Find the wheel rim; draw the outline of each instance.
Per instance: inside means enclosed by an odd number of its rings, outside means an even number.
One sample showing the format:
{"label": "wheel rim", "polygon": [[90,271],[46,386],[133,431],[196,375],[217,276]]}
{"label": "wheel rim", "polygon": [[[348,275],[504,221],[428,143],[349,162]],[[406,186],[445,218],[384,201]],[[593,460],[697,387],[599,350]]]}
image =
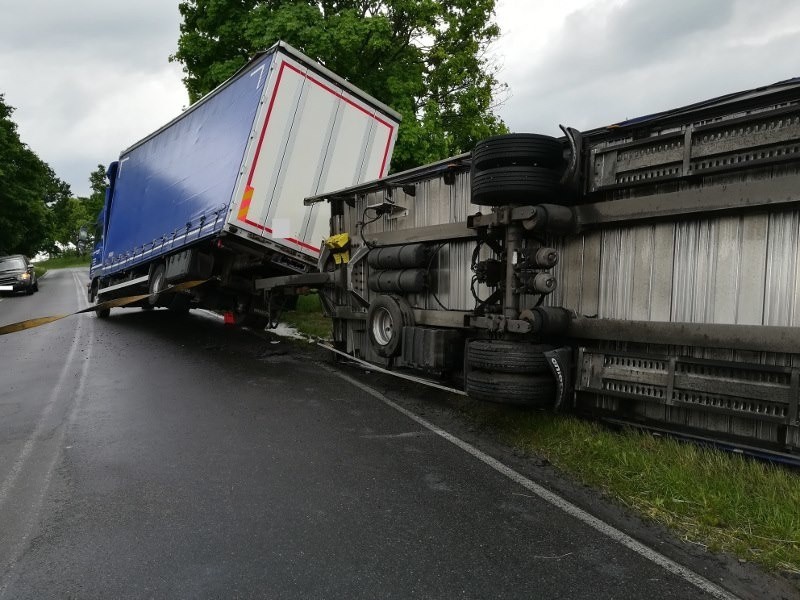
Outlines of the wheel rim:
{"label": "wheel rim", "polygon": [[394,333],[394,325],[392,317],[389,311],[382,307],[375,312],[372,327],[373,338],[379,345],[384,346],[388,345],[392,340]]}

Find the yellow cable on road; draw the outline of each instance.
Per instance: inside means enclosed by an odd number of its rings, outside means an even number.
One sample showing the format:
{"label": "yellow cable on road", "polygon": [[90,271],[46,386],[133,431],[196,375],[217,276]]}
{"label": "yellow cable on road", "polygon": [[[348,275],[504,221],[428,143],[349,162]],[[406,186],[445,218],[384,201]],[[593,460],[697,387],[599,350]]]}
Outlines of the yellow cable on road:
{"label": "yellow cable on road", "polygon": [[[67,314],[49,316],[36,318],[10,324],[0,327],[0,336],[34,328],[74,315],[107,309],[126,306],[143,300],[155,294],[141,294],[139,295],[129,296],[110,300]],[[203,284],[211,280],[207,279],[205,280],[196,280],[184,282],[164,289],[158,292],[158,294],[183,291]]]}

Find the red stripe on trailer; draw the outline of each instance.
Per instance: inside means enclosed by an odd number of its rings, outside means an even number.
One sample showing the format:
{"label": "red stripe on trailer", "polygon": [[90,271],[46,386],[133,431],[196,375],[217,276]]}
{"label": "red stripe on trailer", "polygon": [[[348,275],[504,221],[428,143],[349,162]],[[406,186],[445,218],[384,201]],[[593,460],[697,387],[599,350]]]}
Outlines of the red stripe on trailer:
{"label": "red stripe on trailer", "polygon": [[298,69],[292,65],[286,65],[291,69],[309,80],[341,100],[372,118],[389,129],[389,137],[386,145],[380,170],[380,177],[383,177],[385,173],[384,170],[387,162],[391,139],[395,127],[390,123],[380,118],[376,115],[371,113],[360,105],[346,97],[324,83],[309,75],[303,73]]}
{"label": "red stripe on trailer", "polygon": [[[308,249],[318,253],[320,252],[320,248],[306,243],[301,241],[294,238],[280,238],[295,244],[300,247]],[[250,225],[268,233],[272,233],[273,230],[270,228],[248,219],[239,219]]]}
{"label": "red stripe on trailer", "polygon": [[253,161],[247,181],[247,188],[251,187],[254,173],[261,150],[267,128],[278,92],[285,64],[287,63],[283,62],[279,70],[276,82],[268,108],[264,124],[262,128]]}
{"label": "red stripe on trailer", "polygon": [[[371,113],[363,107],[336,91],[317,79],[305,73],[283,60],[279,69],[276,83],[268,107],[264,123],[259,138],[247,182],[245,196],[249,193],[252,198],[252,182],[259,157],[282,77],[284,68],[288,68],[317,85],[328,92],[372,118],[389,129],[388,139],[384,151],[379,177],[384,177],[394,128],[392,124]],[[271,229],[247,219],[250,203],[248,198],[245,205],[244,199],[236,218],[263,231],[271,233]],[[292,238],[284,238],[302,247],[318,253],[321,249]]]}

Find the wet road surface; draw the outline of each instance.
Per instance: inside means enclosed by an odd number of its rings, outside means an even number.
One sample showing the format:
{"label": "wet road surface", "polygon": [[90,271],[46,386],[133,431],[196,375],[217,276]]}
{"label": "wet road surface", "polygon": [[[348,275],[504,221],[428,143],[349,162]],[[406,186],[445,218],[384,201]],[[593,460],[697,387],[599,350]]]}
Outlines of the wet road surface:
{"label": "wet road surface", "polygon": [[[226,327],[217,318],[201,313],[177,320],[170,312],[115,309],[107,321],[81,314],[32,330],[0,337],[0,598],[711,598],[714,593],[642,556],[542,499],[512,479],[388,404],[382,397],[445,428],[464,429],[425,388],[377,378],[349,368],[343,377],[322,355],[297,344]],[[0,303],[0,324],[84,308],[86,274],[82,269],[49,272],[36,296],[4,297]],[[765,583],[712,560],[686,566],[743,597],[763,597]],[[536,465],[477,438],[471,441],[534,478]],[[644,532],[651,544],[666,544],[678,562],[690,560],[656,532]],[[596,500],[587,492],[576,492],[589,506]],[[772,597],[787,597],[780,587]]]}

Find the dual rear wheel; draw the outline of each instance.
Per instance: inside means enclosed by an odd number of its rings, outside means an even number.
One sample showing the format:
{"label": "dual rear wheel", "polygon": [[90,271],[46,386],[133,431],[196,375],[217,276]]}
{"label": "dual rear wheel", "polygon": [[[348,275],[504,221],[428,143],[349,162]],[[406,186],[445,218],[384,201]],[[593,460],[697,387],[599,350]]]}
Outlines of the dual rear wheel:
{"label": "dual rear wheel", "polygon": [[466,351],[467,372],[466,377],[466,390],[469,396],[480,400],[525,406],[546,408],[553,405],[556,397],[557,387],[556,381],[550,372],[544,352],[553,348],[549,345],[501,340],[473,340],[468,343]]}
{"label": "dual rear wheel", "polygon": [[522,133],[493,136],[479,142],[473,150],[471,160],[471,203],[478,205],[488,206],[511,205],[527,205],[545,203],[567,203],[569,196],[565,194],[560,182],[564,169],[564,152],[561,142],[553,137],[535,134]]}

